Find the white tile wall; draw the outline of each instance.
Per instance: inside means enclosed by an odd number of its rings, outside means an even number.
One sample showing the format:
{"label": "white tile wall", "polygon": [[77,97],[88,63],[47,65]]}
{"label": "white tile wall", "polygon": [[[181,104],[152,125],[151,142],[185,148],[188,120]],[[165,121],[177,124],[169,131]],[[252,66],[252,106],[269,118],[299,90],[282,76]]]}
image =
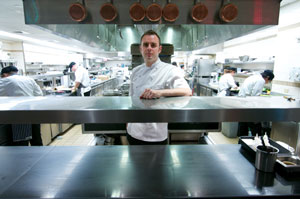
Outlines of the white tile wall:
{"label": "white tile wall", "polygon": [[[290,79],[290,72],[292,68],[300,68],[300,1],[295,1],[280,8],[279,25],[268,28],[255,33],[231,40],[224,43],[224,47],[223,56],[249,55],[251,57],[265,58],[275,56],[274,70],[275,80],[293,82],[294,80]],[[300,97],[300,88],[273,84],[272,91],[297,97]],[[218,53],[217,58],[222,56],[222,53]]]}
{"label": "white tile wall", "polygon": [[299,10],[300,6],[300,1],[298,0],[293,3],[283,7],[281,7],[280,11],[280,15],[279,22],[280,26],[284,26],[292,24],[298,23],[300,18],[300,14]]}
{"label": "white tile wall", "polygon": [[[280,11],[279,25],[279,29],[277,38],[278,42],[274,68],[275,79],[283,81],[294,82],[290,77],[290,73],[292,68],[300,68],[300,42],[297,40],[300,39],[300,0],[290,5],[283,7]],[[272,90],[281,93],[295,96],[296,97],[300,97],[300,88],[288,86],[278,85],[273,85]]]}
{"label": "white tile wall", "polygon": [[275,92],[281,93],[284,94],[295,97],[295,98],[299,98],[300,96],[300,89],[295,87],[280,85],[273,83],[272,86],[272,91]]}

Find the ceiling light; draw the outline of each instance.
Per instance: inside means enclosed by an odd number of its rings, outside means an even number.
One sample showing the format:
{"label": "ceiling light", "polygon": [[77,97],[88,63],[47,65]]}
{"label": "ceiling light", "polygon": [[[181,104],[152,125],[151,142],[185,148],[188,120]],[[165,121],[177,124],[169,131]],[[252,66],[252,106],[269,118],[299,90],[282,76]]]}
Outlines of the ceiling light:
{"label": "ceiling light", "polygon": [[28,37],[23,35],[11,33],[3,31],[0,31],[0,35],[11,38],[16,39],[23,41],[27,41],[27,42],[36,44],[42,46],[44,46],[57,49],[70,51],[75,52],[85,52],[78,49],[74,50],[74,49],[75,48],[53,43],[46,41],[41,40]]}

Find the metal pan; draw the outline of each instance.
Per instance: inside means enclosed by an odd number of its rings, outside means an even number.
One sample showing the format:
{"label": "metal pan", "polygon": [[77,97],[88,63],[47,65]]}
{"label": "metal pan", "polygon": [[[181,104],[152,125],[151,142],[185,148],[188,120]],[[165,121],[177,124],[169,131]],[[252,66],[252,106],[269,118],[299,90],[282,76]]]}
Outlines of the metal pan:
{"label": "metal pan", "polygon": [[102,5],[100,9],[100,14],[104,20],[104,21],[109,22],[113,21],[117,16],[118,15],[117,10],[113,4],[111,3],[106,3]]}
{"label": "metal pan", "polygon": [[163,16],[164,20],[169,21],[167,22],[172,22],[176,21],[177,17],[178,19],[179,14],[179,10],[176,4],[170,3],[169,4],[169,0],[168,3],[163,9]]}
{"label": "metal pan", "polygon": [[146,17],[147,17],[149,21],[155,22],[160,20],[162,16],[162,9],[160,5],[156,3],[153,2],[153,3],[148,6],[146,10]]}
{"label": "metal pan", "polygon": [[220,9],[219,15],[221,20],[227,23],[233,22],[237,18],[238,14],[238,10],[237,6],[233,5],[235,4],[229,3],[225,5]]}
{"label": "metal pan", "polygon": [[202,22],[207,16],[208,15],[208,11],[207,6],[202,3],[196,3],[198,4],[194,5],[191,11],[191,16],[194,21],[198,22]]}
{"label": "metal pan", "polygon": [[72,20],[79,22],[81,22],[85,20],[87,16],[87,11],[85,7],[86,6],[84,6],[80,3],[74,3],[70,5],[69,10],[69,15],[71,16]]}
{"label": "metal pan", "polygon": [[146,11],[144,7],[140,2],[135,2],[137,3],[132,4],[129,11],[130,16],[133,21],[141,21],[145,18],[146,14]]}

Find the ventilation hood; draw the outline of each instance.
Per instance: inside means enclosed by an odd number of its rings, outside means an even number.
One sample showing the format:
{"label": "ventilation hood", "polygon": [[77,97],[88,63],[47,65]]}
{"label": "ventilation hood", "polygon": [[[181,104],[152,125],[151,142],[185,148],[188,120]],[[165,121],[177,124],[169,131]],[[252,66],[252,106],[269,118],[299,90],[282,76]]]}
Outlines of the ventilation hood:
{"label": "ventilation hood", "polygon": [[139,43],[141,35],[146,31],[150,29],[155,30],[160,35],[162,43],[170,43],[174,45],[175,51],[190,51],[214,45],[255,31],[256,30],[264,28],[266,26],[254,25],[177,25],[140,25],[126,26],[113,24],[107,25],[95,25],[93,24],[77,25],[70,24],[66,25],[57,24],[59,25],[40,25],[41,28],[49,30],[56,34],[78,40],[88,44],[93,47],[97,47],[106,51],[125,51],[130,52],[130,45],[134,43]]}
{"label": "ventilation hood", "polygon": [[[62,36],[75,39],[106,51],[130,51],[130,45],[133,43],[139,43],[140,36],[146,31],[150,29],[157,31],[160,36],[163,43],[172,43],[176,51],[189,51],[202,48],[220,43],[252,32],[258,29],[263,28],[269,25],[277,25],[279,16],[280,0],[177,0],[158,0],[154,1],[150,0],[140,0],[141,4],[146,8],[154,2],[163,7],[169,3],[177,4],[179,11],[179,17],[173,22],[168,22],[162,17],[158,22],[151,22],[146,17],[141,21],[137,22],[132,20],[129,14],[130,6],[139,1],[135,0],[36,0],[23,0],[25,20],[25,24],[32,24],[37,25],[54,33]],[[229,3],[235,5],[238,11],[236,19],[229,23],[222,21],[220,14],[221,8]],[[79,22],[72,19],[69,12],[70,5],[77,2],[84,6],[87,15],[83,21]],[[199,22],[194,21],[191,16],[191,10],[195,4],[201,2],[208,8],[208,13],[206,17],[203,21]],[[117,17],[110,22],[105,21],[100,14],[100,9],[102,5],[109,2],[117,9]]]}

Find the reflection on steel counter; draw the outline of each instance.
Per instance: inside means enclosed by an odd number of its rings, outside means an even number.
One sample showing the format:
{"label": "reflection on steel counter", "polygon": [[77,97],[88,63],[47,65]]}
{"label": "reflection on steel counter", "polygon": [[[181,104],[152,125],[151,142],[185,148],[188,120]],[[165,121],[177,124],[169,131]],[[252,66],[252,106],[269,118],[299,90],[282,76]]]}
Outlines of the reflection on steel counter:
{"label": "reflection on steel counter", "polygon": [[182,108],[188,105],[190,100],[193,98],[189,97],[162,97],[158,99],[151,99],[153,100],[145,99],[140,99],[139,96],[132,96],[131,98],[133,107],[144,108],[151,108],[155,109],[168,108]]}
{"label": "reflection on steel counter", "polygon": [[108,89],[103,91],[102,94],[104,96],[128,96],[129,94],[129,86],[131,86],[127,83],[124,83],[122,84],[115,89]]}
{"label": "reflection on steel counter", "polygon": [[118,89],[122,91],[122,95],[124,96],[128,96],[129,94],[130,84],[126,83],[124,83],[120,86],[119,87]]}
{"label": "reflection on steel counter", "polygon": [[[104,93],[108,90],[114,90],[118,88],[119,86],[119,82],[117,78],[111,78],[111,79],[100,81],[101,82],[97,81],[92,82],[91,89],[91,96],[101,96],[103,95],[103,91]],[[110,96],[115,96],[113,95],[107,95]]]}
{"label": "reflection on steel counter", "polygon": [[25,149],[21,147],[0,147],[1,160],[0,164],[1,176],[0,198],[20,198],[24,195],[28,198],[43,198],[51,192],[52,196],[56,198],[110,198],[114,197],[133,198],[152,198],[156,197],[167,198],[258,198],[266,197],[271,198],[298,198],[300,194],[299,180],[287,180],[276,173],[271,179],[264,176],[258,176],[253,161],[247,159],[243,155],[241,146],[236,144],[226,145],[194,145],[146,146],[138,146],[130,147],[126,146],[110,147],[67,147],[63,146],[47,147],[29,147]]}
{"label": "reflection on steel counter", "polygon": [[122,96],[122,92],[120,90],[116,89],[114,90],[110,89],[108,90],[104,90],[102,93],[103,96]]}
{"label": "reflection on steel counter", "polygon": [[53,90],[46,90],[45,93],[45,95],[52,95],[67,96],[73,96],[73,93],[71,91],[67,91],[66,89],[66,91],[58,90],[60,91],[56,90],[51,91]]}
{"label": "reflection on steel counter", "polygon": [[[209,132],[216,132],[220,131],[220,123],[212,122],[214,123],[169,123],[168,127],[169,133],[169,143],[171,144],[174,142],[181,142],[186,141],[198,143],[200,137],[202,137],[204,133]],[[104,140],[103,141],[102,144],[114,144],[116,145],[121,144],[120,136],[126,135],[126,123],[121,123],[111,124],[107,123],[105,124],[83,124],[82,129],[83,134],[93,134]],[[109,138],[114,138],[109,140],[108,142]]]}
{"label": "reflection on steel counter", "polygon": [[[282,97],[270,96],[272,97],[217,97],[171,97],[153,100],[148,100],[145,104],[141,103],[141,107],[135,105],[131,97],[124,96],[120,97],[111,97],[17,97],[0,97],[0,116],[2,124],[35,123],[115,123],[138,122],[209,122],[223,122],[246,121],[250,122],[273,121],[299,121],[300,107],[300,99],[290,102]],[[186,100],[189,102],[183,106],[175,106],[174,100],[177,101]],[[152,101],[156,104],[152,106],[150,101]]]}

